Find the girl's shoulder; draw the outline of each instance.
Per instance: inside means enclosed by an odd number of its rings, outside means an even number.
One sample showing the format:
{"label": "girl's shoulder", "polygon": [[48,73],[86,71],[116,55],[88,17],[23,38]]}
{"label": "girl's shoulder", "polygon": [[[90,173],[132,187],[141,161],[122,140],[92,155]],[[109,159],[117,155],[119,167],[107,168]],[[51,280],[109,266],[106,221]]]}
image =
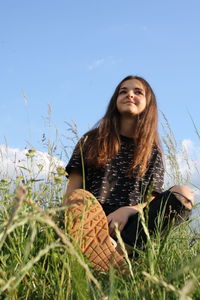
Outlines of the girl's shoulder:
{"label": "girl's shoulder", "polygon": [[97,136],[97,130],[96,128],[91,130],[90,130],[84,134],[83,135],[78,141],[76,147],[76,148],[81,146],[85,150],[96,140]]}
{"label": "girl's shoulder", "polygon": [[93,128],[95,129],[92,129],[85,133],[85,134],[82,136],[86,138],[87,136],[89,138],[97,136],[98,129],[97,128]]}
{"label": "girl's shoulder", "polygon": [[95,142],[94,141],[97,137],[97,128],[93,129],[92,129],[87,132],[83,135],[79,141],[80,144],[80,142],[85,144],[88,145],[86,144],[93,142],[91,141]]}
{"label": "girl's shoulder", "polygon": [[95,128],[96,129],[92,129],[83,134],[78,140],[77,143],[80,144],[78,143],[82,143],[84,142],[88,139],[95,138],[93,137],[97,136],[97,129]]}

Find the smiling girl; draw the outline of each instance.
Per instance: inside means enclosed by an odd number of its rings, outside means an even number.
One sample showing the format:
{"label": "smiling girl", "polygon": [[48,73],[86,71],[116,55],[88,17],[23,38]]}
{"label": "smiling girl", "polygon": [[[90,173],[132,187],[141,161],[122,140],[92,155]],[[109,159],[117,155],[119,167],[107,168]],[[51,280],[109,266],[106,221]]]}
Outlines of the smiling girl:
{"label": "smiling girl", "polygon": [[[108,105],[107,111],[96,127],[84,135],[77,145],[66,168],[68,175],[68,181],[66,193],[64,200],[64,205],[70,206],[66,213],[66,219],[73,218],[69,233],[74,239],[78,236],[78,232],[82,229],[82,236],[81,249],[96,269],[103,270],[108,270],[110,264],[119,265],[123,262],[119,245],[115,248],[109,236],[116,239],[115,231],[116,225],[127,248],[140,247],[146,242],[146,236],[140,218],[139,210],[146,210],[148,205],[148,228],[151,234],[156,230],[158,215],[163,215],[162,229],[166,229],[173,218],[176,222],[182,218],[187,219],[192,208],[194,200],[192,192],[185,186],[175,186],[164,192],[163,187],[164,172],[162,151],[160,145],[157,125],[158,118],[156,98],[152,89],[147,81],[137,76],[128,76],[119,83]],[[82,214],[82,222],[79,221]]]}

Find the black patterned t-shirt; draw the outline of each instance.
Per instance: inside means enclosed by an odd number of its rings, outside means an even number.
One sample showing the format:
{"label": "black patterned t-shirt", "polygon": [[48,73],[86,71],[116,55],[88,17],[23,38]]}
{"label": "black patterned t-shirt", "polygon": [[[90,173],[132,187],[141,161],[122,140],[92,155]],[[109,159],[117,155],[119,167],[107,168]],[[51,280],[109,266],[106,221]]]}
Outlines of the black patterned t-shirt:
{"label": "black patterned t-shirt", "polygon": [[[134,175],[130,176],[128,172],[132,163],[134,152],[134,148],[133,139],[121,136],[121,147],[116,157],[107,162],[104,167],[99,168],[89,167],[86,162],[84,162],[85,180],[85,188],[94,195],[102,205],[105,203],[110,205],[115,204],[121,206],[135,205],[145,201],[145,196],[150,188],[152,194],[161,193],[163,190],[164,170],[163,165],[162,156],[159,150],[155,146],[152,152],[151,158],[148,165],[148,168],[144,176],[141,179]],[[80,155],[77,150],[77,145],[66,167],[66,171],[69,175],[74,169],[82,174],[83,169]]]}

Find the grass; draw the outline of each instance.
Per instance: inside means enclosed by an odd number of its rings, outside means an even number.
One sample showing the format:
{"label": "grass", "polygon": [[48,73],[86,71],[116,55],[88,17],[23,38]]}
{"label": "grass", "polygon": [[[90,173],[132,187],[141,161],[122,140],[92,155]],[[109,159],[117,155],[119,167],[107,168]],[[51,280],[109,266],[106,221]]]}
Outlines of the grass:
{"label": "grass", "polygon": [[[31,167],[38,152],[31,148],[27,153],[27,167],[23,174],[14,180],[5,177],[1,179],[0,186],[0,299],[35,299],[56,299],[60,300],[69,299],[100,299],[104,300],[131,299],[138,300],[145,299],[200,299],[200,244],[197,236],[196,241],[192,242],[193,232],[190,227],[190,221],[171,229],[169,233],[162,239],[158,230],[156,236],[148,238],[148,242],[145,251],[135,249],[136,256],[129,263],[130,274],[121,274],[112,267],[108,273],[95,271],[86,260],[67,234],[63,221],[64,209],[61,204],[66,183],[64,168],[60,167],[50,173],[44,183],[38,180],[42,166],[38,166],[38,171],[33,174]],[[177,163],[173,161],[176,157],[174,140],[170,136],[163,141],[169,146],[170,167],[176,168],[172,173],[174,181],[176,176],[181,180]]]}

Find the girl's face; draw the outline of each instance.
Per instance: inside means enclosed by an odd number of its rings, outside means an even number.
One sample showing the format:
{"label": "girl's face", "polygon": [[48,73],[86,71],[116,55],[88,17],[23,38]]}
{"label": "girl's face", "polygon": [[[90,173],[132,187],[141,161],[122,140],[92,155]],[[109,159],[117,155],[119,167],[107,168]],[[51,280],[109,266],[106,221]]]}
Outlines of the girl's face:
{"label": "girl's face", "polygon": [[118,111],[121,115],[128,115],[135,116],[140,114],[145,110],[146,106],[146,100],[145,89],[143,85],[139,80],[135,79],[131,79],[122,83],[120,88],[119,91],[117,99],[116,104]]}

